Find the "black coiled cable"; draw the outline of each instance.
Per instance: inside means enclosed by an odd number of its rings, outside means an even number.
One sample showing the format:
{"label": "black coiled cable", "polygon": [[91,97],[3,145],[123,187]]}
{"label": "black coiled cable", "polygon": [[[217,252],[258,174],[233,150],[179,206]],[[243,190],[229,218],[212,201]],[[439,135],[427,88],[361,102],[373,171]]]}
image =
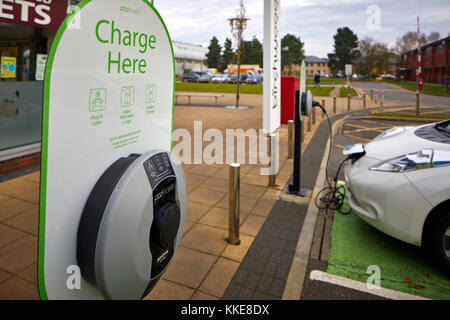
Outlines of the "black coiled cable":
{"label": "black coiled cable", "polygon": [[328,186],[324,188],[319,191],[315,198],[315,204],[318,209],[322,209],[329,210],[327,209],[335,210],[345,215],[351,213],[351,208],[347,208],[347,210],[343,210],[344,205],[346,196],[346,189],[345,185],[338,186],[337,184],[339,173],[343,166],[351,158],[347,158],[341,162],[339,166],[336,174],[333,179],[333,183],[330,182],[328,171],[329,163],[332,151],[333,141],[332,125],[327,113],[324,107],[318,102],[314,100],[313,107],[320,107],[324,113],[327,119],[329,126],[330,138],[329,151],[327,159],[326,168],[326,179]]}

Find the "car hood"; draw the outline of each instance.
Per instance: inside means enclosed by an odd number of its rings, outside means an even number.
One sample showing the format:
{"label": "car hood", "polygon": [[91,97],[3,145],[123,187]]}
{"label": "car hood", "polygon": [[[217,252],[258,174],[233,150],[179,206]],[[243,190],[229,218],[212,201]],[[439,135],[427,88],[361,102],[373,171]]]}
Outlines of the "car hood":
{"label": "car hood", "polygon": [[[366,156],[375,159],[382,161],[390,159],[401,155],[418,151],[422,149],[429,148],[440,150],[450,151],[450,144],[435,142],[418,136],[414,133],[419,127],[397,127],[401,132],[391,136],[383,137],[379,136],[370,142],[364,145]],[[435,125],[433,124],[428,124],[420,127]]]}

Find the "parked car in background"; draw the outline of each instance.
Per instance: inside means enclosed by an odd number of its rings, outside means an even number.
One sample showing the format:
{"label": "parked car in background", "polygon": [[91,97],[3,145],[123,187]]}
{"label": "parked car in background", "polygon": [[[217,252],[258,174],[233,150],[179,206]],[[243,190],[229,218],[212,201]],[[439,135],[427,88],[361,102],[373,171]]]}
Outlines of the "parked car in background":
{"label": "parked car in background", "polygon": [[245,81],[246,84],[261,84],[262,80],[262,79],[263,78],[258,75],[254,75],[247,77],[247,79]]}
{"label": "parked car in background", "polygon": [[383,79],[390,80],[396,80],[396,77],[394,75],[390,74],[384,74],[381,76]]}
{"label": "parked car in background", "polygon": [[345,177],[348,199],[350,206],[357,215],[372,226],[393,237],[411,244],[422,247],[433,255],[450,276],[450,120],[416,127],[396,127],[382,133],[372,141],[364,145],[360,144],[346,147],[344,153],[353,158],[352,162],[345,170]]}
{"label": "parked car in background", "polygon": [[226,76],[223,74],[216,74],[211,78],[211,82],[214,83],[223,83],[225,82]]}
{"label": "parked car in background", "polygon": [[198,81],[200,77],[199,73],[191,72],[189,73],[188,74],[184,76],[183,81],[186,82],[198,82]]}
{"label": "parked car in background", "polygon": [[[230,83],[237,83],[237,74],[235,73],[229,75],[229,78],[227,82]],[[245,83],[245,79],[246,80],[248,76],[246,74],[242,74],[241,72],[240,77],[240,83]]]}
{"label": "parked car in background", "polygon": [[211,80],[213,76],[209,72],[205,72],[205,73],[201,75],[198,81],[201,83],[207,83],[211,81],[209,80]]}

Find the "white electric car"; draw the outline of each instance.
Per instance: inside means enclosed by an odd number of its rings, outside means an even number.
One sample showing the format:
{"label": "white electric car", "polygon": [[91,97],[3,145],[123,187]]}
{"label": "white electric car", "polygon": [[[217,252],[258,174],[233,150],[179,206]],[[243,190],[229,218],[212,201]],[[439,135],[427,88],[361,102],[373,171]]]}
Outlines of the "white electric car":
{"label": "white electric car", "polygon": [[359,217],[381,231],[391,236],[414,245],[421,246],[428,249],[450,275],[450,120],[416,127],[395,127],[381,134],[365,145],[355,145],[346,147],[344,153],[352,158],[351,164],[345,168],[345,179],[348,192],[348,199],[350,206]]}

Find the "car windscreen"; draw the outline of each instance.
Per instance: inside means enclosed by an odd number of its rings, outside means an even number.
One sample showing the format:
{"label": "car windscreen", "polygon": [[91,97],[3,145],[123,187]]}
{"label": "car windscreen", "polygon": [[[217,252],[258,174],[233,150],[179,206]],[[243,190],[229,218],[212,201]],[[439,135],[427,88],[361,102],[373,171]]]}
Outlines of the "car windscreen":
{"label": "car windscreen", "polygon": [[442,122],[435,125],[436,130],[438,130],[440,132],[445,134],[450,137],[450,120],[448,120],[443,122]]}

